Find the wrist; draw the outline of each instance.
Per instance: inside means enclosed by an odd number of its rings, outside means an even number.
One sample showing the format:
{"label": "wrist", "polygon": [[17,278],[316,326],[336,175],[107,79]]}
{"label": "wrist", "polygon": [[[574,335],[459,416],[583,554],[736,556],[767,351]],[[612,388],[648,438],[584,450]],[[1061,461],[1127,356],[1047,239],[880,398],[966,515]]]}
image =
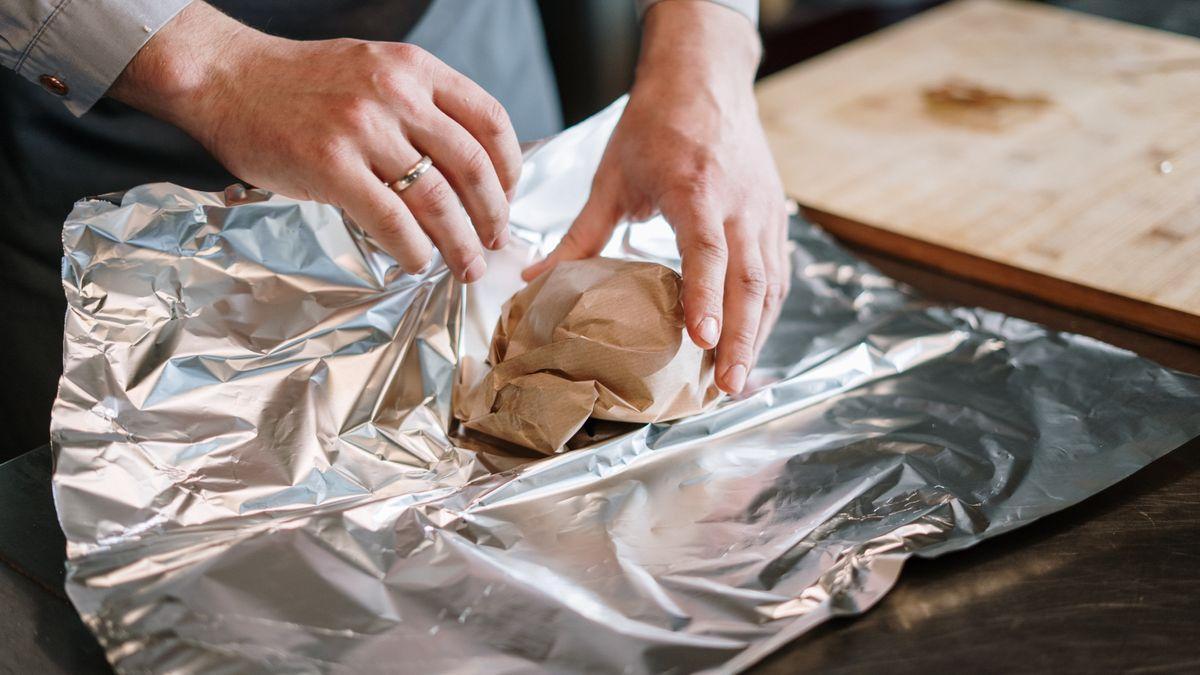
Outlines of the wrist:
{"label": "wrist", "polygon": [[720,88],[741,94],[751,90],[762,50],[758,34],[753,24],[742,15],[733,10],[707,0],[665,0],[650,7],[644,18],[642,42],[634,86],[649,85],[656,89],[664,85],[691,87],[696,86]]}
{"label": "wrist", "polygon": [[208,145],[208,130],[220,116],[219,108],[235,78],[237,69],[253,62],[253,52],[261,41],[273,38],[247,27],[203,2],[194,2],[182,11],[146,43],[110,88],[107,95],[178,126]]}

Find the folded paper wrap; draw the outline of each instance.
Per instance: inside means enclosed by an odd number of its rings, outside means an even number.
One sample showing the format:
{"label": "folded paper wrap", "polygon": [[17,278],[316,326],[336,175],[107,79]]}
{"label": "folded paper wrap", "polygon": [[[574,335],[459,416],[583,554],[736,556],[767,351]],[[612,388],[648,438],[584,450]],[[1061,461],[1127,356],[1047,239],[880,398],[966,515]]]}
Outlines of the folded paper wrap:
{"label": "folded paper wrap", "polygon": [[493,334],[487,365],[465,357],[459,370],[455,396],[454,414],[466,427],[546,453],[558,451],[590,418],[640,423],[666,421],[697,413],[716,401],[720,394],[714,383],[712,352],[701,349],[686,335],[680,298],[680,275],[658,263],[596,258],[562,263],[533,281],[506,302]]}

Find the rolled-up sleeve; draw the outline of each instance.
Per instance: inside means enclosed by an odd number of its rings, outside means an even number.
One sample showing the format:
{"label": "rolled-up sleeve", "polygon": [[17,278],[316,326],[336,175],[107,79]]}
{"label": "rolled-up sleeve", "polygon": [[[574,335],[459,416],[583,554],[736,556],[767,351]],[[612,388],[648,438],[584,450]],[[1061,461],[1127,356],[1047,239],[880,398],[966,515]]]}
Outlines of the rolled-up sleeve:
{"label": "rolled-up sleeve", "polygon": [[[759,0],[706,0],[717,4],[725,6],[746,16],[757,27],[759,10]],[[639,16],[643,15],[649,8],[663,0],[635,0]]]}
{"label": "rolled-up sleeve", "polygon": [[0,0],[0,64],[43,87],[49,95],[59,97],[71,112],[80,116],[102,97],[140,48],[192,0]]}

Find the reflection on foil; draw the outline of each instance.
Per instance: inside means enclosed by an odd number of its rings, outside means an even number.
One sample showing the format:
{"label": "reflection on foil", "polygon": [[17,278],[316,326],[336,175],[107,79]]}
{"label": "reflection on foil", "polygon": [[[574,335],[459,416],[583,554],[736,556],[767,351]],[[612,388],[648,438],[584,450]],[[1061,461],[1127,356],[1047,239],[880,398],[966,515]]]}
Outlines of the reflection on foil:
{"label": "reflection on foil", "polygon": [[[69,544],[68,592],[120,671],[560,671],[643,672],[741,669],[831,616],[862,612],[886,594],[909,555],[933,556],[960,549],[1070,505],[1121,479],[1200,432],[1200,382],[1088,338],[1053,331],[989,311],[931,306],[842,250],[805,222],[792,222],[794,289],[755,375],[755,393],[680,422],[595,431],[573,451],[541,460],[466,436],[450,425],[450,388],[460,355],[482,356],[501,304],[519,285],[518,269],[553,244],[584,200],[598,157],[621,109],[619,104],[529,153],[514,212],[515,244],[490,256],[488,282],[461,291],[440,266],[421,278],[408,277],[329,207],[274,197],[227,206],[222,196],[158,184],[78,204],[65,226],[66,363],[54,415],[55,497]],[[676,262],[670,229],[658,220],[621,229],[608,255]]]}

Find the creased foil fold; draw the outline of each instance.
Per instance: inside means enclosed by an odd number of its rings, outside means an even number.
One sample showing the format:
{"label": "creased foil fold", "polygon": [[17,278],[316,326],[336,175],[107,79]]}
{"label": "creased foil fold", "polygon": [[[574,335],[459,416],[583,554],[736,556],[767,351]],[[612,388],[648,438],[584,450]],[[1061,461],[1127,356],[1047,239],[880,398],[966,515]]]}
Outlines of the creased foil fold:
{"label": "creased foil fold", "polygon": [[[991,311],[930,305],[843,251],[813,226],[793,220],[792,291],[752,380],[753,394],[675,423],[643,425],[549,458],[524,457],[462,436],[450,422],[451,387],[462,356],[483,357],[502,302],[521,286],[519,269],[554,244],[583,202],[601,152],[624,103],[620,103],[529,152],[513,213],[514,245],[490,255],[488,282],[461,290],[440,265],[419,279],[404,275],[333,208],[280,197],[228,206],[221,196],[159,183],[78,204],[65,224],[63,280],[68,299],[65,370],[54,412],[55,498],[68,543],[68,594],[119,671],[356,672],[637,672],[739,670],[832,616],[862,612],[886,594],[910,555],[933,556],[966,547],[1083,500],[1200,433],[1200,382],[1089,338],[1054,331]],[[671,230],[660,220],[622,227],[605,254],[678,266]]]}

